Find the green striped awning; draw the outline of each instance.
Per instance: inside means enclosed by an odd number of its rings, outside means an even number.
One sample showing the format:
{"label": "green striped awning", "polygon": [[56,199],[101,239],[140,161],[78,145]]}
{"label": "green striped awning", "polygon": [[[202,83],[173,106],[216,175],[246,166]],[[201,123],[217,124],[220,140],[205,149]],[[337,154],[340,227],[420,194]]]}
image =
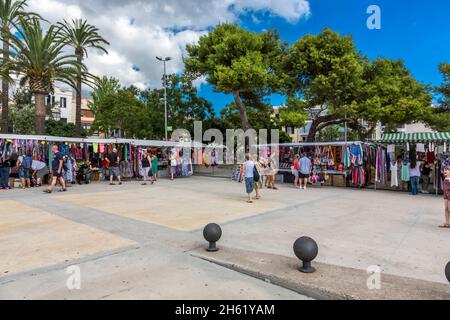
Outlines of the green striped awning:
{"label": "green striped awning", "polygon": [[390,143],[404,143],[408,142],[413,143],[418,143],[441,142],[450,142],[450,132],[434,132],[432,133],[398,133],[384,134],[382,137],[381,142]]}

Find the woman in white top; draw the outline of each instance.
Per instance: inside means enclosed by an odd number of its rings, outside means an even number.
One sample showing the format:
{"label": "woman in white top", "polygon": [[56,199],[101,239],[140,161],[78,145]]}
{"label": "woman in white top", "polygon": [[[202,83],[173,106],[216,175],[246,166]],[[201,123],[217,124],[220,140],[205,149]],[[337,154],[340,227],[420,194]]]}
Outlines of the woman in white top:
{"label": "woman in white top", "polygon": [[417,160],[418,156],[415,160],[414,158],[410,163],[409,172],[410,175],[411,191],[414,196],[419,194],[419,185],[421,173],[420,169],[421,165],[420,161]]}
{"label": "woman in white top", "polygon": [[255,164],[253,160],[251,160],[250,154],[246,154],[245,159],[246,160],[244,164],[242,164],[241,173],[241,180],[243,179],[245,183],[246,188],[246,192],[248,196],[248,200],[247,201],[248,203],[252,203],[252,193],[254,190],[254,172]]}

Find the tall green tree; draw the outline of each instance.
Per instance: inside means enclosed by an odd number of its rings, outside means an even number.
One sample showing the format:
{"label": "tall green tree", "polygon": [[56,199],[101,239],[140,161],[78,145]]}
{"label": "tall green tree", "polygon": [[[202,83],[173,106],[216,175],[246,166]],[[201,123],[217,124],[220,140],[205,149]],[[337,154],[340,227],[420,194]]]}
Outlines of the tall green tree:
{"label": "tall green tree", "polygon": [[450,63],[444,63],[440,64],[439,69],[443,77],[443,82],[441,86],[436,88],[436,92],[440,95],[439,101],[438,102],[441,108],[445,109],[446,111],[450,112]]}
{"label": "tall green tree", "polygon": [[[109,45],[109,42],[104,39],[99,33],[99,31],[95,26],[91,25],[85,20],[75,19],[70,23],[65,20],[57,24],[61,27],[62,40],[66,42],[70,46],[74,48],[77,59],[80,66],[83,62],[84,58],[88,56],[88,48],[95,48],[107,54],[109,54],[105,47]],[[86,79],[88,75],[82,73],[80,68],[76,78],[76,107],[75,132],[76,136],[80,136],[81,132],[81,116],[82,94],[82,85],[83,79]]]}
{"label": "tall green tree", "polygon": [[243,29],[235,24],[221,24],[208,34],[200,38],[198,44],[187,45],[188,56],[184,59],[186,71],[195,77],[206,76],[208,83],[212,84],[217,91],[232,94],[241,119],[243,130],[249,129],[249,122],[246,105],[242,100],[243,95],[257,91],[263,91],[268,94],[277,87],[278,79],[276,75],[274,66],[277,62],[283,50],[284,46],[277,33],[271,31],[258,34]]}
{"label": "tall green tree", "polygon": [[35,98],[36,110],[35,129],[37,134],[44,134],[45,130],[45,117],[46,111],[45,96],[54,91],[54,82],[59,81],[75,88],[76,77],[79,69],[86,70],[83,64],[78,63],[76,55],[65,54],[64,50],[67,43],[61,40],[58,27],[51,25],[45,33],[38,18],[34,18],[27,20],[19,17],[20,25],[17,31],[18,35],[11,38],[11,44],[17,53],[14,63],[8,63],[8,69],[21,75],[21,86],[28,85]]}
{"label": "tall green tree", "polygon": [[1,132],[7,133],[9,130],[8,117],[9,105],[9,84],[11,80],[9,76],[10,71],[7,67],[10,61],[10,49],[11,31],[17,27],[20,18],[24,18],[38,15],[32,13],[28,13],[25,11],[28,5],[26,0],[21,0],[17,1],[13,0],[0,0],[0,14],[2,49],[2,71],[0,75],[2,79],[2,115],[0,127],[1,127]]}
{"label": "tall green tree", "polygon": [[[376,123],[380,121],[384,124],[404,124],[424,120],[431,109],[431,96],[427,87],[415,80],[401,61],[394,61],[387,59],[378,59],[371,61],[358,52],[350,36],[342,36],[328,28],[321,33],[317,35],[307,35],[292,46],[282,62],[284,87],[291,103],[302,106],[312,120],[312,126],[307,141],[314,141],[317,137],[317,133],[329,126],[340,125],[347,122],[350,128],[359,132],[362,137],[368,137],[375,127]],[[365,126],[361,125],[363,121],[367,122]]]}

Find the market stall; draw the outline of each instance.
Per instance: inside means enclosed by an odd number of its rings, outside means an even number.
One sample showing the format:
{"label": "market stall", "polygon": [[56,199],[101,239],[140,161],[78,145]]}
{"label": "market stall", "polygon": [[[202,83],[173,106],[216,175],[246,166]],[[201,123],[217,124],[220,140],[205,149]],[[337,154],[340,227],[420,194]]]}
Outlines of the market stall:
{"label": "market stall", "polygon": [[279,154],[278,174],[283,175],[283,182],[293,182],[294,178],[292,171],[295,155],[306,154],[312,161],[311,183],[318,185],[323,185],[341,187],[351,186],[356,187],[364,187],[370,182],[371,172],[371,168],[370,163],[372,154],[370,145],[359,141],[352,142],[326,142],[304,143],[290,143],[266,145],[261,145],[258,147],[268,149],[263,151],[264,155],[273,154],[275,148],[278,148],[276,153]]}
{"label": "market stall", "polygon": [[[65,172],[70,176],[65,179],[73,182],[76,168],[83,164],[87,164],[91,166],[94,173],[94,178],[99,180],[107,177],[107,172],[105,158],[115,147],[121,160],[119,166],[121,176],[127,179],[141,177],[142,161],[144,148],[151,148],[153,153],[157,155],[159,160],[158,166],[160,170],[166,169],[168,164],[168,158],[169,154],[174,155],[177,161],[177,174],[183,175],[188,172],[193,172],[192,167],[192,163],[189,171],[188,165],[191,161],[190,152],[186,152],[184,156],[182,150],[192,150],[193,147],[202,147],[202,144],[187,142],[161,141],[148,140],[118,139],[74,138],[43,136],[0,134],[0,163],[8,160],[12,157],[28,154],[35,160],[41,161],[47,163],[50,168],[53,156],[52,153],[52,146],[57,145],[65,157]],[[12,176],[16,175],[13,167]]]}
{"label": "market stall", "polygon": [[411,159],[419,158],[422,166],[426,165],[430,169],[422,172],[421,180],[423,192],[428,193],[430,192],[438,194],[442,191],[443,169],[445,166],[450,164],[450,132],[436,132],[432,133],[399,133],[385,134],[380,141],[376,141],[374,144],[376,148],[376,170],[375,189],[407,191],[410,189],[410,179],[408,170]]}

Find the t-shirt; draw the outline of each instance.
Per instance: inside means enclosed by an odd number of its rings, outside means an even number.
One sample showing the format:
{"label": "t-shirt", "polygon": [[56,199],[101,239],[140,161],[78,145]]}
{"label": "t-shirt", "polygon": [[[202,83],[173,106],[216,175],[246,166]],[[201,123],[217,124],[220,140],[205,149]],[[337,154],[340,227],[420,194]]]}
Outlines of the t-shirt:
{"label": "t-shirt", "polygon": [[300,168],[300,164],[298,159],[295,159],[294,162],[294,169],[298,171]]}
{"label": "t-shirt", "polygon": [[153,171],[157,171],[158,169],[158,159],[156,155],[154,157],[153,155],[152,164],[152,169]]}
{"label": "t-shirt", "polygon": [[300,159],[300,173],[303,174],[310,174],[311,167],[311,163],[312,164],[310,159],[306,157],[304,157]]}
{"label": "t-shirt", "polygon": [[109,161],[109,166],[112,167],[116,167],[118,166],[117,159],[117,153],[111,152],[113,153],[110,153],[107,157]]}
{"label": "t-shirt", "polygon": [[59,164],[63,159],[63,154],[62,156],[61,152],[56,152],[53,156],[52,164],[52,168],[55,174],[57,172],[59,168]]}
{"label": "t-shirt", "polygon": [[32,170],[36,170],[37,171],[42,169],[46,167],[46,163],[42,162],[43,161],[33,160],[32,163]]}
{"label": "t-shirt", "polygon": [[253,178],[254,176],[254,171],[255,163],[251,160],[249,160],[244,163],[245,171],[245,178]]}
{"label": "t-shirt", "polygon": [[409,173],[410,177],[419,177],[421,176],[420,167],[420,162],[417,162],[416,166],[415,168],[411,168],[411,164],[409,167]]}
{"label": "t-shirt", "polygon": [[422,169],[422,175],[427,176],[429,176],[431,172],[431,167],[430,169],[429,165],[424,165]]}

